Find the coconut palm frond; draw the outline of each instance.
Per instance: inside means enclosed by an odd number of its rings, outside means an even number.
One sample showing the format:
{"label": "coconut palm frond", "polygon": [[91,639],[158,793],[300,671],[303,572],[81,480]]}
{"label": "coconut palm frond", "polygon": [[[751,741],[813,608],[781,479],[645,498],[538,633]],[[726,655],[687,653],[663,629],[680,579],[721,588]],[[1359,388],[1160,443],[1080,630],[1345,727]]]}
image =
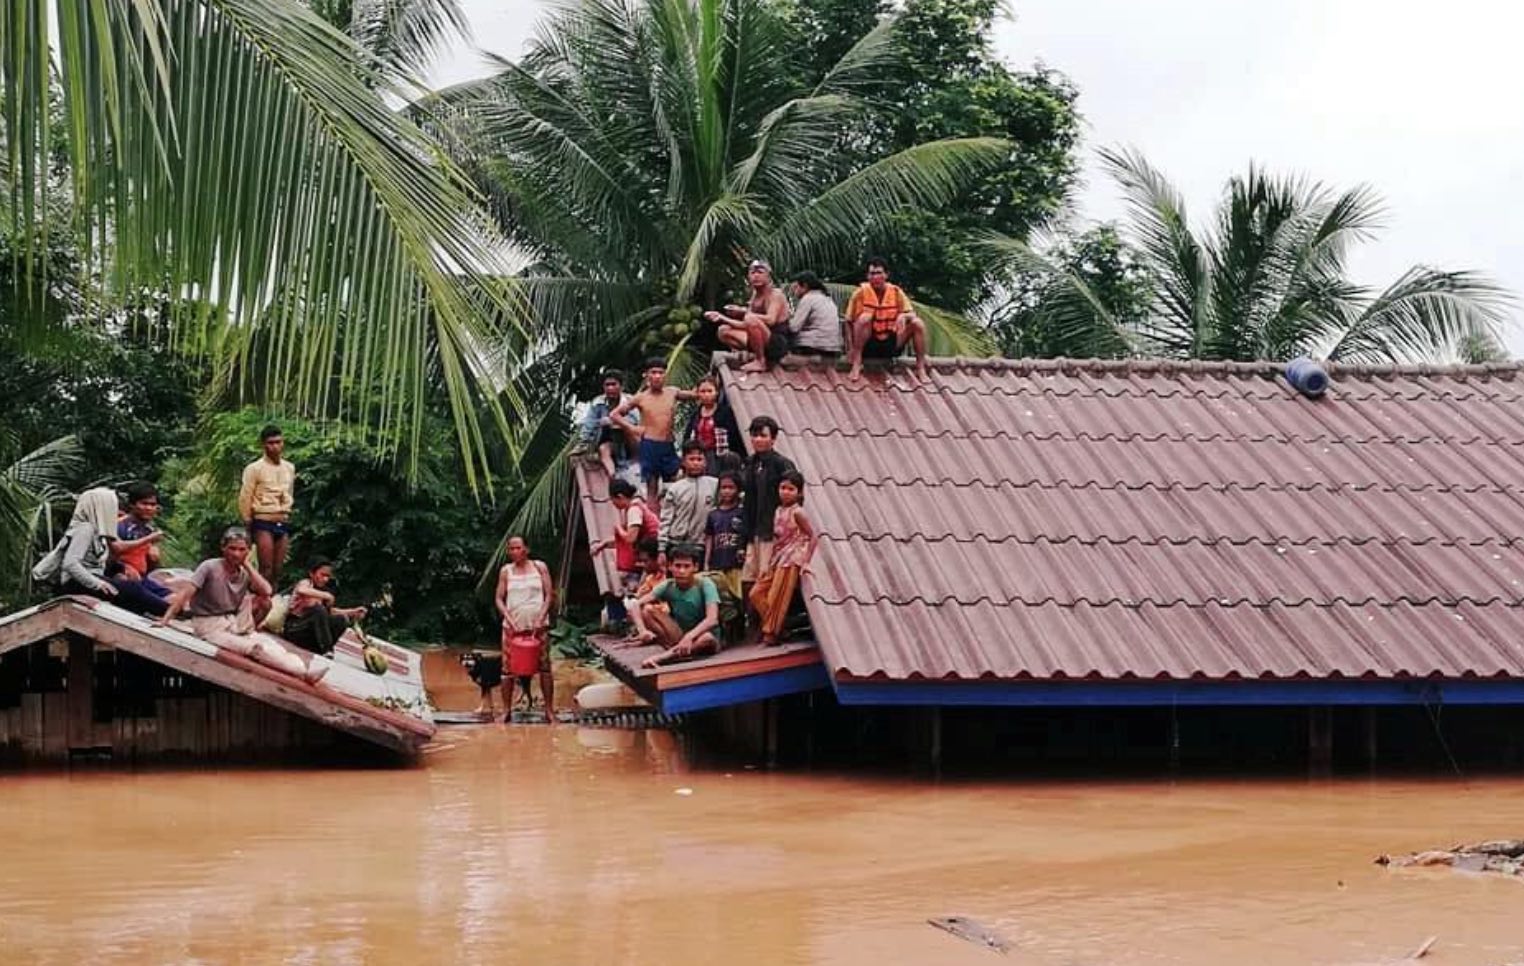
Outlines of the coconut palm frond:
{"label": "coconut palm frond", "polygon": [[763,247],[783,263],[805,265],[853,258],[861,246],[868,219],[865,212],[880,216],[904,207],[938,208],[952,202],[971,182],[1004,164],[1012,145],[1008,142],[993,138],[967,138],[930,142],[906,149],[854,173],[817,195],[813,200],[790,211],[768,235]]}
{"label": "coconut palm frond", "polygon": [[1407,272],[1354,315],[1325,354],[1328,359],[1342,362],[1397,363],[1451,356],[1466,339],[1479,333],[1495,337],[1502,329],[1515,298],[1495,282],[1481,273],[1416,267]]}
{"label": "coconut palm frond", "polygon": [[[168,290],[180,307],[168,325],[177,348],[217,358],[219,370],[265,374],[247,388],[297,410],[329,412],[344,403],[351,418],[375,421],[397,439],[418,434],[428,402],[421,388],[432,373],[443,379],[469,467],[486,465],[474,412],[498,405],[493,374],[466,353],[471,345],[495,343],[494,320],[523,321],[511,294],[482,281],[501,273],[493,231],[477,214],[467,182],[415,125],[386,107],[387,86],[349,39],[300,3],[271,0],[133,0],[126,2],[22,1],[0,5],[0,46],[5,50],[7,154],[17,217],[33,224],[36,213],[29,200],[49,190],[36,162],[52,149],[47,128],[53,32],[71,193],[92,261],[115,294]],[[220,365],[228,355],[261,352],[259,364]]]}

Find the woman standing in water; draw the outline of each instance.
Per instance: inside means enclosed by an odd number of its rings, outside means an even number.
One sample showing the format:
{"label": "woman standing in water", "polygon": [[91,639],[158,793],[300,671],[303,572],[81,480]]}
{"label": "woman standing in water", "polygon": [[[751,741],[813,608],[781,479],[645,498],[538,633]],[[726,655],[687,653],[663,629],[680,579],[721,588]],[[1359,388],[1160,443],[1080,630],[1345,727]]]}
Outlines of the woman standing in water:
{"label": "woman standing in water", "polygon": [[547,641],[548,619],[554,597],[554,590],[548,568],[544,562],[530,558],[526,539],[514,534],[507,540],[506,549],[509,562],[501,568],[495,596],[495,603],[502,619],[501,639],[503,652],[504,678],[505,723],[512,721],[516,682],[529,696],[530,678],[539,676],[547,723],[554,723],[554,686]]}

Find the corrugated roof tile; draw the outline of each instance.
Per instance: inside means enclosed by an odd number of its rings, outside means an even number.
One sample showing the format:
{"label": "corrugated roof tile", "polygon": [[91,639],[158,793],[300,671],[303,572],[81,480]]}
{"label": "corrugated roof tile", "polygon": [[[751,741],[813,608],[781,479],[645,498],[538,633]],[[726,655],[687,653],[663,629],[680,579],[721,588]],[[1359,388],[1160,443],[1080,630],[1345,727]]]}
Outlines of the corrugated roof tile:
{"label": "corrugated roof tile", "polygon": [[1330,367],[1333,385],[1319,401],[1300,397],[1266,364],[939,359],[929,384],[916,388],[900,373],[850,382],[828,366],[785,367],[760,376],[725,370],[726,391],[742,422],[769,413],[786,428],[779,448],[799,465],[810,485],[806,503],[824,539],[804,596],[831,670],[846,678],[1205,678],[1524,675],[1524,389],[1517,367]]}

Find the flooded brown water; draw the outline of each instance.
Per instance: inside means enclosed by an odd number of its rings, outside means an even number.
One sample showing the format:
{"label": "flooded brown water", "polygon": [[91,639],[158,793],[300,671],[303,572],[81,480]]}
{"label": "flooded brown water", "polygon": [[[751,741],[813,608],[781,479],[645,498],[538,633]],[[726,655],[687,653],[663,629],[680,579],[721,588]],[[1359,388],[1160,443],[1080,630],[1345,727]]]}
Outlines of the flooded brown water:
{"label": "flooded brown water", "polygon": [[1524,833],[1524,782],[956,783],[685,769],[671,735],[496,725],[446,731],[423,767],[401,771],[232,771],[6,775],[0,797],[9,835],[0,862],[0,948],[5,962],[75,963],[290,962],[320,963],[853,964],[991,963],[999,957],[924,924],[927,917],[962,913],[998,929],[1014,943],[1010,962],[1044,964],[1333,964],[1384,961],[1439,935],[1429,961],[1443,966],[1524,961],[1524,885],[1441,870],[1386,871],[1371,864],[1373,855]]}

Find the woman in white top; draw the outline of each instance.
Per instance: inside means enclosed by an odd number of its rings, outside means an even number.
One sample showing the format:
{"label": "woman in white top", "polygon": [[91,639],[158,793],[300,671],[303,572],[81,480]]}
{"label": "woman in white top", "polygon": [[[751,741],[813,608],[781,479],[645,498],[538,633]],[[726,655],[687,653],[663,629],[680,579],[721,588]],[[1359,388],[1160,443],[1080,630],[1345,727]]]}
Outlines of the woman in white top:
{"label": "woman in white top", "polygon": [[554,683],[549,661],[547,640],[548,620],[554,597],[554,590],[548,568],[542,561],[530,559],[526,540],[515,534],[509,538],[506,547],[509,562],[501,568],[495,596],[496,607],[502,619],[501,645],[503,650],[505,722],[511,721],[517,683],[529,697],[529,678],[539,675],[547,723],[554,723]]}

